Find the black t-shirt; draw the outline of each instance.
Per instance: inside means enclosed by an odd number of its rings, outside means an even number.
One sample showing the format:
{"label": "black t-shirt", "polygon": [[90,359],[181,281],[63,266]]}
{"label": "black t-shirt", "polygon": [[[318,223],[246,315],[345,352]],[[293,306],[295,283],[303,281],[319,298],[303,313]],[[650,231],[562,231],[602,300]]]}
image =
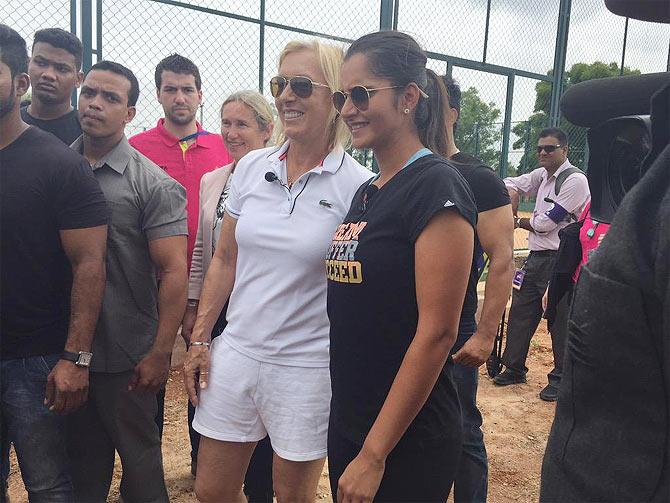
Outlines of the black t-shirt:
{"label": "black t-shirt", "polygon": [[21,116],[24,122],[37,127],[42,130],[52,133],[67,145],[71,145],[82,133],[77,110],[73,110],[62,116],[56,119],[50,120],[44,120],[36,118],[30,115],[27,110],[28,106],[21,107]]}
{"label": "black t-shirt", "polygon": [[[473,196],[463,177],[444,159],[436,155],[428,155],[415,161],[397,174],[379,190],[366,182],[355,194],[349,212],[337,230],[326,260],[328,280],[328,313],[330,320],[330,365],[332,386],[331,425],[352,441],[362,443],[378,414],[416,331],[418,319],[415,278],[414,247],[417,238],[434,215],[444,209],[457,209],[474,227],[477,217]],[[451,428],[460,428],[460,413],[452,377],[453,364],[450,358],[426,403],[404,435],[419,438],[435,438],[443,436]]]}
{"label": "black t-shirt", "polygon": [[[452,164],[468,182],[474,196],[478,213],[480,213],[511,204],[509,194],[502,180],[496,175],[494,171],[477,158],[463,152],[459,152],[450,157]],[[459,338],[453,349],[453,353],[458,350],[476,330],[476,314],[478,301],[477,284],[484,263],[483,251],[479,240],[476,236],[473,262],[464,307],[459,325]]]}
{"label": "black t-shirt", "polygon": [[71,279],[71,269],[60,240],[59,230],[93,227],[106,224],[108,219],[107,203],[87,161],[52,135],[31,126],[14,142],[0,151],[0,358],[5,359],[57,353],[63,350],[68,328]]}

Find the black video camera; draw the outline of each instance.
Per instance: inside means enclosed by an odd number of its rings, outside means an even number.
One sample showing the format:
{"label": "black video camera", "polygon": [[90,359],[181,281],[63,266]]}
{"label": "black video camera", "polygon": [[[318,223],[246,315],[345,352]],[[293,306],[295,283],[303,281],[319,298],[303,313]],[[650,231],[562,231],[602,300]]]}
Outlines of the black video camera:
{"label": "black video camera", "polygon": [[[595,220],[610,223],[625,194],[636,184],[666,145],[670,144],[670,72],[590,80],[573,86],[561,98],[561,110],[564,116],[575,125],[590,128],[588,132],[589,160],[587,174],[591,191],[591,215]],[[670,19],[670,7],[665,0],[605,0],[608,9],[613,13],[642,20],[669,23]]]}

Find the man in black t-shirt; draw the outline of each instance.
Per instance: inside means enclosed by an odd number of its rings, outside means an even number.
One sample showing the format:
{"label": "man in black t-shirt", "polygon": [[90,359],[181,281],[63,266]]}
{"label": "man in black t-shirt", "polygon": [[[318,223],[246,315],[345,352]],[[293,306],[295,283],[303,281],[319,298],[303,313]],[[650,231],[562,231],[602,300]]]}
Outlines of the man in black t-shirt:
{"label": "man in black t-shirt", "polygon": [[59,28],[48,28],[36,32],[34,39],[31,58],[28,69],[32,87],[32,96],[30,104],[21,108],[21,115],[24,122],[53,134],[69,146],[82,133],[77,112],[71,105],[71,97],[74,90],[80,86],[83,76],[81,71],[82,59],[82,44],[76,36]]}
{"label": "man in black t-shirt", "polygon": [[18,104],[30,85],[27,70],[28,58],[25,42],[18,33],[5,25],[0,25],[0,440],[0,502],[6,498],[9,442],[14,443],[24,483],[31,501],[73,501],[72,485],[69,473],[62,416],[82,405],[87,398],[91,343],[101,304],[105,280],[105,255],[108,212],[105,198],[86,161],[53,136],[22,122]]}
{"label": "man in black t-shirt", "polygon": [[[476,398],[478,382],[478,367],[484,363],[491,353],[501,316],[509,297],[513,272],[513,219],[509,195],[502,181],[494,172],[477,158],[459,151],[455,145],[454,138],[460,111],[460,89],[450,76],[444,76],[443,80],[449,93],[450,108],[448,112],[448,149],[447,156],[469,184],[475,198],[478,214],[473,262],[466,298],[472,299],[469,305],[474,306],[474,310],[464,309],[461,316],[458,338],[453,350],[455,363],[454,372],[462,412],[464,443],[459,469],[454,484],[454,502],[486,502],[488,471],[487,456],[481,429],[482,417],[477,407]],[[490,261],[484,300],[478,326],[475,320],[477,301],[477,285],[485,252]]]}

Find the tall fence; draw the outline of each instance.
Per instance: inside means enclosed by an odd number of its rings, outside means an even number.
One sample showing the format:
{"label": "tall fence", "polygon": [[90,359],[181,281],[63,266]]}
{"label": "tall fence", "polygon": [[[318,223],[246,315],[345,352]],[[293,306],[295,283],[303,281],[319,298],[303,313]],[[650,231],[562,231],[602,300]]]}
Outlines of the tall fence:
{"label": "tall fence", "polygon": [[534,147],[539,128],[557,124],[567,129],[571,138],[570,160],[584,168],[588,158],[584,131],[562,120],[558,106],[561,94],[569,86],[586,79],[619,75],[624,73],[670,71],[670,26],[617,17],[606,10],[602,0],[359,0],[190,0],[4,0],[0,6],[0,22],[11,25],[31,43],[35,30],[58,26],[79,35],[84,45],[84,69],[102,58],[117,61],[135,70],[141,89],[137,116],[128,129],[129,135],[154,126],[163,113],[156,100],[153,73],[158,61],[174,51],[191,58],[202,70],[204,100],[199,119],[210,131],[219,129],[219,107],[227,95],[240,89],[258,89],[269,97],[268,82],[276,71],[278,55],[288,40],[315,38],[344,46],[361,35],[381,29],[397,29],[413,35],[428,52],[430,68],[441,74],[451,74],[461,85],[463,96],[458,138],[461,148],[479,155],[501,175],[529,171],[538,165]]}

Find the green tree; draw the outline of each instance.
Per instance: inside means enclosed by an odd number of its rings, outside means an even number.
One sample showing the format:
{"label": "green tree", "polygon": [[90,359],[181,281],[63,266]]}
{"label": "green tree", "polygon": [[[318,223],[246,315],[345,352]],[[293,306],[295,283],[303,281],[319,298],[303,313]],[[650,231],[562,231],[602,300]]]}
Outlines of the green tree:
{"label": "green tree", "polygon": [[[533,113],[526,122],[517,123],[511,130],[519,139],[513,143],[513,149],[518,150],[523,149],[525,153],[520,160],[516,171],[520,174],[536,169],[538,162],[535,147],[539,133],[544,128],[549,125],[549,113],[552,83],[545,81],[541,81],[536,84],[536,95]],[[598,61],[590,64],[584,63],[576,63],[566,72],[562,85],[562,93],[573,85],[586,81],[600,78],[615,77],[622,74],[618,64],[614,62],[608,64]],[[585,169],[586,147],[586,129],[578,127],[561,118],[559,125],[569,136],[570,144],[569,157],[572,163],[581,168]],[[628,67],[624,67],[623,75],[641,74],[639,70],[632,70]],[[551,76],[553,71],[548,71],[547,75]]]}
{"label": "green tree", "polygon": [[493,102],[486,103],[480,98],[478,89],[471,87],[461,93],[461,110],[455,136],[455,142],[459,149],[476,156],[489,166],[497,170],[498,169],[500,153],[496,145],[500,138],[500,127],[496,122],[500,119],[501,111]]}

